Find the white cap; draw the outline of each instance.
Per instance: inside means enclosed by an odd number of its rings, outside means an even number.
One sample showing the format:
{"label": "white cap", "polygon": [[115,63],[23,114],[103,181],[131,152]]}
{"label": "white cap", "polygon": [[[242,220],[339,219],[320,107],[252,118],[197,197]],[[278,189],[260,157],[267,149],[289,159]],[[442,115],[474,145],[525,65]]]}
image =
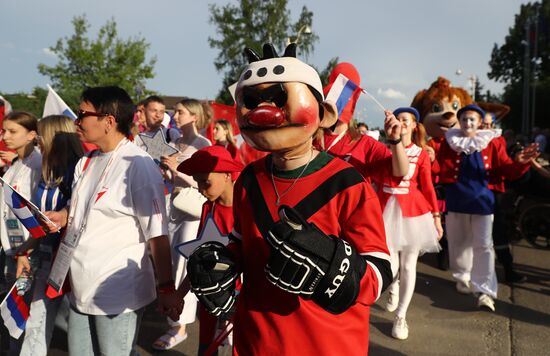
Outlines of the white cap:
{"label": "white cap", "polygon": [[320,78],[316,70],[312,67],[294,57],[281,57],[279,58],[270,58],[252,62],[244,69],[237,84],[236,93],[240,92],[243,87],[252,86],[263,83],[292,82],[300,82],[308,85],[315,89],[324,101],[323,88]]}

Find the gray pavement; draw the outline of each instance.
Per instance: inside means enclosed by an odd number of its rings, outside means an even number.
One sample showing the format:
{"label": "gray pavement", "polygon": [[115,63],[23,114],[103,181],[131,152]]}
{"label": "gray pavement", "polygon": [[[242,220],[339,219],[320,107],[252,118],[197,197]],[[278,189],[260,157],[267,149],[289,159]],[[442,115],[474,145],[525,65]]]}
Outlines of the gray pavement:
{"label": "gray pavement", "polygon": [[[474,297],[457,293],[450,278],[450,273],[435,268],[435,258],[432,254],[421,257],[418,267],[417,285],[407,317],[410,330],[409,339],[405,341],[396,340],[391,337],[391,331],[394,315],[384,310],[387,293],[371,308],[370,339],[370,355],[550,355],[550,251],[534,249],[524,241],[513,248],[518,271],[529,277],[526,283],[512,287],[499,283],[499,293],[495,314],[477,309]],[[154,354],[149,346],[166,328],[164,321],[154,313],[152,306],[143,321],[139,342],[141,355],[159,354],[166,355],[195,355],[198,345],[198,321],[188,327],[189,338],[173,350]],[[67,355],[65,335],[57,330],[49,355]],[[229,355],[230,351],[227,346],[221,354]],[[502,269],[497,264],[497,273],[502,276]]]}

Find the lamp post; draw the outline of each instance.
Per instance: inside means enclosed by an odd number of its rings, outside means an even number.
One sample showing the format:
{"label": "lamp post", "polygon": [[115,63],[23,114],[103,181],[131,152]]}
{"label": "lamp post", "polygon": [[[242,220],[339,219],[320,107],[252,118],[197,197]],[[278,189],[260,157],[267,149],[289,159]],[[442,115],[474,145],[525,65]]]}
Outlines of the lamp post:
{"label": "lamp post", "polygon": [[295,45],[298,45],[302,33],[308,35],[312,33],[312,31],[309,25],[303,25],[299,30],[294,41],[291,40],[291,37],[288,37],[287,40],[287,44],[289,44],[293,42],[297,44]]}
{"label": "lamp post", "polygon": [[[474,74],[467,77],[469,84],[469,85],[471,89],[471,95],[473,99],[474,103],[476,99],[475,95],[476,96],[477,83],[478,77]],[[456,75],[459,76],[463,74],[463,70],[459,68],[455,72]]]}

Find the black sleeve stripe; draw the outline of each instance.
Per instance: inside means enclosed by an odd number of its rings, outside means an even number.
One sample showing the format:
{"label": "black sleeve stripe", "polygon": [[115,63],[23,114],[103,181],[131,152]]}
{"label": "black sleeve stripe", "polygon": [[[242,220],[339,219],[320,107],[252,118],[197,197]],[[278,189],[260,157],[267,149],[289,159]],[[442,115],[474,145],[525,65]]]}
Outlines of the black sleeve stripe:
{"label": "black sleeve stripe", "polygon": [[381,288],[378,293],[378,296],[382,294],[392,282],[393,280],[390,261],[372,256],[373,255],[364,255],[365,260],[367,261],[369,266],[373,268],[381,278]]}

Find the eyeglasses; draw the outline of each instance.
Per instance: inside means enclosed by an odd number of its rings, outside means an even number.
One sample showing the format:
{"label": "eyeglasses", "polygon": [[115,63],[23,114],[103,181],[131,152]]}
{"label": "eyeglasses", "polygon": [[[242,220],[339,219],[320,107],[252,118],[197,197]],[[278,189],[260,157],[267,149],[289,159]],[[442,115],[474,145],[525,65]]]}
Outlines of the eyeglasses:
{"label": "eyeglasses", "polygon": [[79,110],[77,114],[77,119],[75,120],[75,124],[78,125],[79,125],[82,120],[86,117],[90,116],[101,117],[105,117],[110,115],[111,114],[99,113],[89,111]]}

